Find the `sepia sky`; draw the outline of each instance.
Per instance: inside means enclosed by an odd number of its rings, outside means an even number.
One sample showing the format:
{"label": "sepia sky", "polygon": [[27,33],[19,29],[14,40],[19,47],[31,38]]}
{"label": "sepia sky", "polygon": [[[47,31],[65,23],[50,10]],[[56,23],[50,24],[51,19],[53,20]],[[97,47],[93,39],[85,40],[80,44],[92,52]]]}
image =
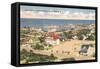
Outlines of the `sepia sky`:
{"label": "sepia sky", "polygon": [[21,6],[20,8],[20,12],[21,16],[19,17],[23,18],[27,18],[42,19],[64,19],[79,20],[95,20],[95,10],[91,9],[83,9],[69,8],[65,8],[51,7],[47,7],[33,6]]}

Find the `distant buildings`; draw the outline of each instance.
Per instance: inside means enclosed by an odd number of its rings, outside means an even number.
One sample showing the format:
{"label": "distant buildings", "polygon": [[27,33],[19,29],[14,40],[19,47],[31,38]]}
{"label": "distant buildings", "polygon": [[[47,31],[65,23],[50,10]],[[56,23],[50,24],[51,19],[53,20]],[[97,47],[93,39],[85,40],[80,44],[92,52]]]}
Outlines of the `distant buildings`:
{"label": "distant buildings", "polygon": [[24,27],[20,29],[25,29],[23,30],[27,29],[31,31],[37,30],[35,31],[44,32],[42,31],[47,32],[52,32],[61,31],[59,32],[66,31],[75,30],[88,29],[93,29],[91,30],[95,29],[95,24],[63,24],[65,25],[59,24],[61,25],[46,25],[35,27],[36,26],[30,27]]}

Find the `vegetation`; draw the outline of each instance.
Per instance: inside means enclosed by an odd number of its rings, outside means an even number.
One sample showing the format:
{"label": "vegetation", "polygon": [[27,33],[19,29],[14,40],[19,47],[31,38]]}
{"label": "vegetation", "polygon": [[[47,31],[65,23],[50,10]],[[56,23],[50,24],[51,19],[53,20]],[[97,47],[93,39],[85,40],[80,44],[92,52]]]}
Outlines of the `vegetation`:
{"label": "vegetation", "polygon": [[52,47],[52,45],[48,44],[45,43],[45,37],[41,36],[42,37],[35,37],[33,38],[33,42],[31,46],[33,48],[39,50],[44,50],[46,46],[47,47],[49,47],[45,49],[48,49]]}
{"label": "vegetation", "polygon": [[94,35],[90,35],[86,40],[89,40],[94,41],[95,40],[95,36]]}
{"label": "vegetation", "polygon": [[68,38],[66,39],[71,39],[72,37],[72,33],[70,32],[63,32],[63,35],[65,39]]}
{"label": "vegetation", "polygon": [[72,38],[75,34],[71,31],[69,31],[68,34],[68,39],[72,39]]}
{"label": "vegetation", "polygon": [[20,34],[23,35],[24,34],[28,34],[29,32],[29,30],[20,30]]}
{"label": "vegetation", "polygon": [[45,39],[45,37],[39,37],[40,42],[43,43]]}
{"label": "vegetation", "polygon": [[75,58],[63,58],[65,59],[61,59],[64,61],[75,61]]}
{"label": "vegetation", "polygon": [[58,58],[56,57],[52,54],[50,56],[37,54],[33,53],[32,51],[28,52],[26,50],[22,50],[20,54],[21,54],[20,59],[21,61],[26,60],[25,64],[26,63],[33,62],[38,62],[36,61],[41,62],[47,62],[50,61],[48,62],[53,61]]}
{"label": "vegetation", "polygon": [[21,40],[20,38],[20,44],[23,44],[24,40],[27,36],[25,34],[29,33],[28,30],[20,30],[20,36]]}
{"label": "vegetation", "polygon": [[83,30],[79,30],[79,32],[77,34],[79,40],[82,40],[83,38],[83,36],[81,35],[88,36],[86,35],[90,33],[90,30],[88,29],[81,29]]}
{"label": "vegetation", "polygon": [[82,35],[78,35],[78,38],[79,40],[83,40],[83,36]]}
{"label": "vegetation", "polygon": [[37,37],[34,37],[33,40],[33,42],[31,46],[32,48],[40,50],[44,50],[44,45],[45,47],[44,40]]}
{"label": "vegetation", "polygon": [[89,34],[91,30],[87,29],[83,29],[78,31],[80,32],[76,35],[83,35],[81,34],[85,35]]}
{"label": "vegetation", "polygon": [[37,43],[34,47],[34,49],[43,50],[44,50],[44,45],[41,43]]}
{"label": "vegetation", "polygon": [[58,58],[56,57],[55,57],[52,53],[49,58],[49,59],[54,60]]}

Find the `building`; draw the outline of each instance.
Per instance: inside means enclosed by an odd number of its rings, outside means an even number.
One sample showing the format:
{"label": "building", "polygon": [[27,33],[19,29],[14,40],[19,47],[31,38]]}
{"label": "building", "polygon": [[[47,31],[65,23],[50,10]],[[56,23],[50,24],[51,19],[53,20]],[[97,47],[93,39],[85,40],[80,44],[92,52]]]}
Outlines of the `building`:
{"label": "building", "polygon": [[45,42],[48,44],[55,45],[60,44],[60,39],[59,35],[58,35],[53,32],[48,32],[46,36]]}
{"label": "building", "polygon": [[85,44],[81,45],[81,50],[80,48],[79,54],[87,56],[93,56],[94,52],[95,54],[95,49],[93,45],[91,44]]}

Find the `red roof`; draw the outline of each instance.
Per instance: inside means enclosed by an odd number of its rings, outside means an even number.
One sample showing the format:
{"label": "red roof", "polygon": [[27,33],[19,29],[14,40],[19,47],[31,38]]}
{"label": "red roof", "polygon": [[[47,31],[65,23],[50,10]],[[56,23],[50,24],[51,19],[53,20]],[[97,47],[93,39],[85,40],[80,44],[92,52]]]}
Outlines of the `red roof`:
{"label": "red roof", "polygon": [[60,38],[59,35],[58,35],[53,32],[49,32],[48,34],[51,38],[52,36],[54,40],[56,40]]}
{"label": "red roof", "polygon": [[56,36],[53,36],[54,41],[55,40],[59,39],[59,35],[54,35]]}

